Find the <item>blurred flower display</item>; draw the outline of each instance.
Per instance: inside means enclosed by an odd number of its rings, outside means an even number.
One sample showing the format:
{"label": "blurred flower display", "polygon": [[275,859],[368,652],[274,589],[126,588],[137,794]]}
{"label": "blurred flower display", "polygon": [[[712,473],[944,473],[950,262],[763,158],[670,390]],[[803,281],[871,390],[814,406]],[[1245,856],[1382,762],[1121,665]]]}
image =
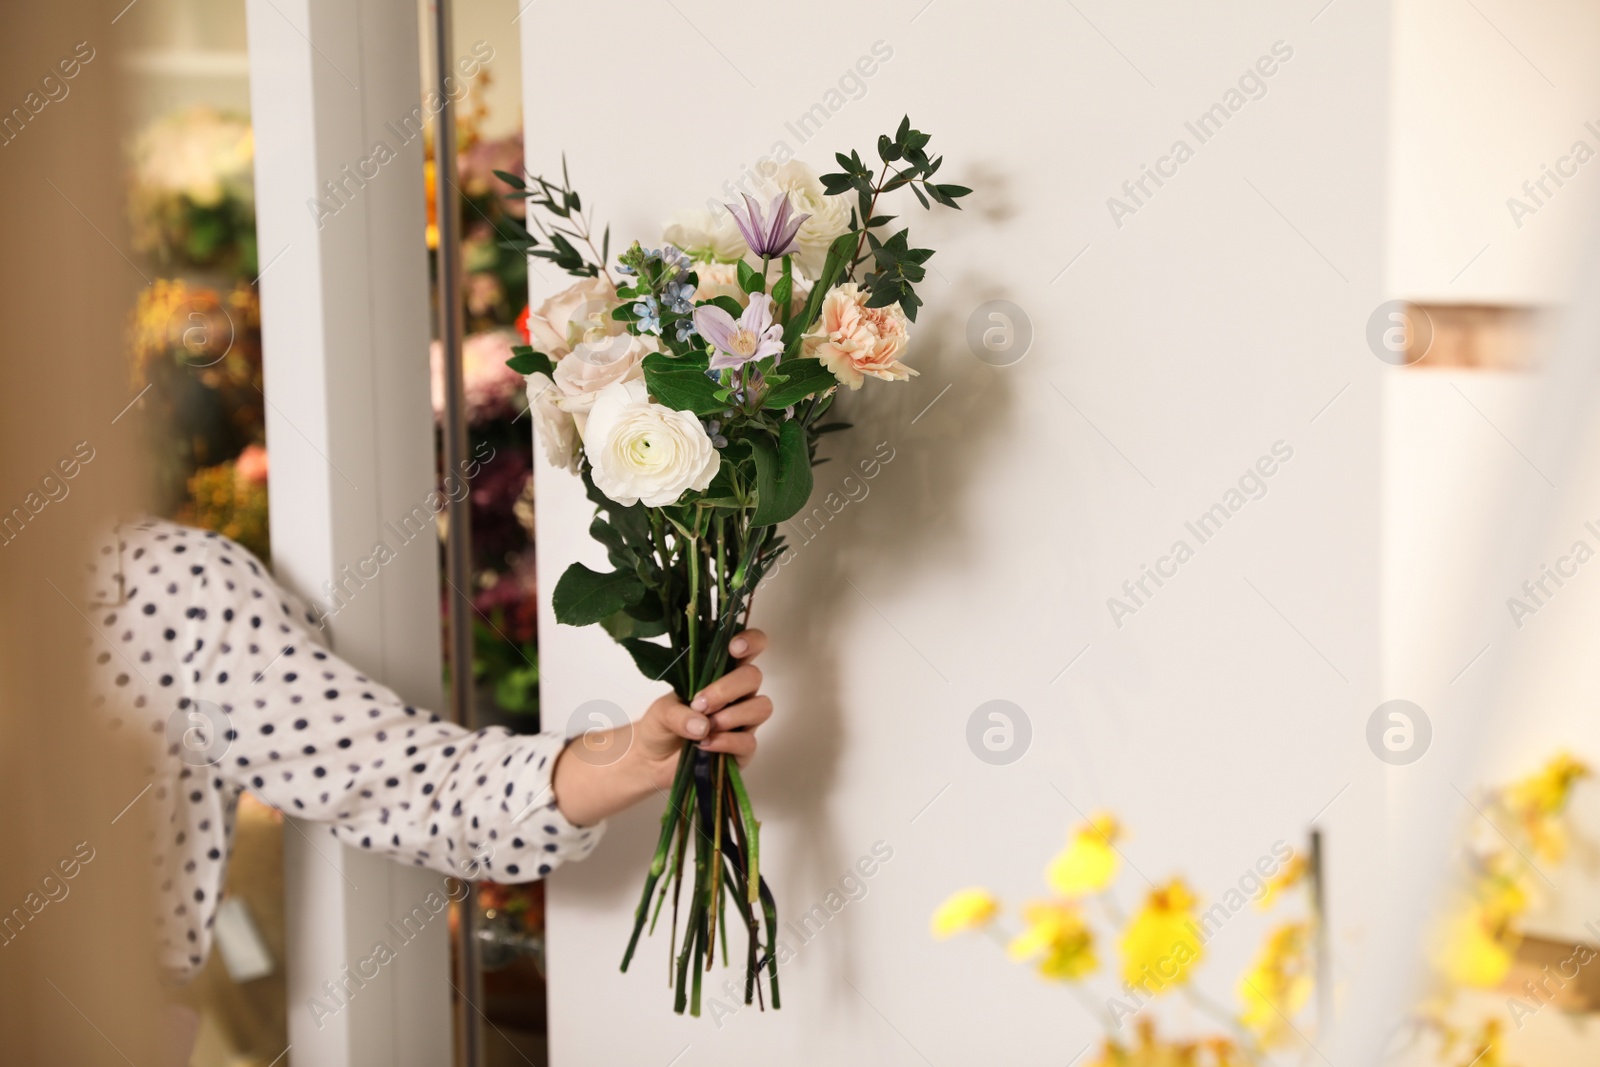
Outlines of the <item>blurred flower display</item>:
{"label": "blurred flower display", "polygon": [[[1539,1011],[1551,990],[1528,983],[1519,988],[1515,973],[1530,921],[1558,901],[1558,889],[1538,864],[1557,864],[1566,856],[1575,834],[1568,808],[1575,788],[1594,775],[1590,768],[1571,754],[1562,750],[1530,774],[1502,786],[1481,790],[1473,799],[1473,817],[1446,902],[1426,934],[1427,955],[1433,974],[1433,987],[1414,1015],[1416,1029],[1435,1038],[1439,1060],[1455,1067],[1515,1067],[1504,1049],[1502,1017],[1475,1013],[1466,994],[1476,990],[1510,994],[1503,1008],[1520,1029],[1524,1018]],[[1569,946],[1575,963],[1595,958],[1592,946]]]}
{"label": "blurred flower display", "polygon": [[[1127,834],[1119,818],[1108,812],[1098,812],[1069,830],[1066,847],[1045,868],[1045,881],[1056,896],[1027,902],[1020,908],[1020,930],[1004,931],[999,900],[986,889],[975,887],[956,892],[934,911],[930,929],[940,939],[980,929],[1004,944],[1009,959],[1032,966],[1040,977],[1062,984],[1107,1033],[1093,1067],[1256,1067],[1270,1063],[1270,1050],[1291,1044],[1310,1052],[1302,1016],[1314,990],[1311,946],[1317,920],[1306,893],[1299,916],[1269,928],[1253,961],[1237,982],[1233,1009],[1202,993],[1195,978],[1206,962],[1205,942],[1215,931],[1215,917],[1181,876],[1146,887],[1138,908],[1129,913],[1117,902],[1116,884],[1125,862],[1118,845]],[[1307,862],[1280,842],[1264,860],[1271,869],[1254,868],[1249,890],[1244,879],[1217,904],[1224,917],[1242,909],[1247,891],[1261,909],[1283,901],[1291,890],[1306,885]],[[1216,1022],[1218,1030],[1194,1036],[1162,1035],[1156,1003],[1172,994]],[[1101,958],[1114,945],[1114,959]]]}
{"label": "blurred flower display", "polygon": [[234,460],[198,470],[188,481],[189,500],[178,512],[179,521],[216,531],[234,540],[264,560],[270,561],[267,500],[267,461],[265,449],[252,443]]}
{"label": "blurred flower display", "polygon": [[130,147],[131,172],[129,193],[134,244],[139,253],[150,258],[159,269],[218,269],[252,278],[257,270],[253,185],[254,142],[249,121],[203,106],[164,117],[139,132]]}
{"label": "blurred flower display", "polygon": [[[1318,1057],[1317,1032],[1329,1020],[1305,1018],[1317,997],[1318,892],[1308,856],[1278,848],[1210,908],[1178,876],[1146,887],[1141,905],[1129,915],[1115,901],[1124,828],[1110,813],[1098,813],[1071,829],[1065,849],[1047,865],[1044,879],[1057,896],[1028,902],[1020,910],[1020,930],[1007,932],[999,899],[987,889],[972,886],[952,894],[933,912],[929,930],[939,939],[980,931],[1007,945],[1007,956],[1068,989],[1108,1033],[1091,1067],[1268,1067],[1282,1051],[1308,1062]],[[1533,983],[1515,984],[1533,970],[1519,955],[1529,919],[1555,900],[1556,888],[1534,864],[1559,862],[1578,838],[1569,813],[1574,789],[1593,775],[1588,765],[1563,751],[1523,778],[1479,792],[1452,889],[1423,940],[1434,979],[1404,1027],[1408,1047],[1428,1038],[1432,1060],[1446,1067],[1522,1067],[1505,1048],[1506,1020],[1519,1023],[1545,1005]],[[1256,912],[1273,912],[1303,893],[1299,914],[1272,922],[1233,988],[1234,1007],[1227,1008],[1200,989],[1208,939],[1252,898]],[[1161,1033],[1161,1016],[1149,1007],[1170,993],[1217,1022],[1219,1030],[1188,1037]],[[1511,993],[1504,1016],[1476,1014],[1463,994],[1472,990]],[[1579,967],[1600,955],[1592,946],[1563,944]],[[1102,968],[1101,945],[1116,945],[1116,964]],[[1111,929],[1105,932],[1090,916],[1097,913]],[[1595,847],[1579,838],[1584,855]]]}
{"label": "blurred flower display", "polygon": [[264,442],[260,314],[257,291],[242,282],[225,290],[180,279],[159,278],[140,292],[130,319],[129,336],[131,394],[140,395],[148,415],[147,424],[158,437],[153,448],[157,498],[163,514],[174,515],[191,501],[191,480],[202,468],[213,468],[239,455],[247,446]]}

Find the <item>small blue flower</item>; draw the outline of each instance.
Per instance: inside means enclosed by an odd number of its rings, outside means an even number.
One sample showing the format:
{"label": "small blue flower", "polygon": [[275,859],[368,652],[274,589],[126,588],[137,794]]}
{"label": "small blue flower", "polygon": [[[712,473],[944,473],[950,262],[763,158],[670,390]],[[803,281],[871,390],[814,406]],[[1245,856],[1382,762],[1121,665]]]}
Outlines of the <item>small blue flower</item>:
{"label": "small blue flower", "polygon": [[687,343],[691,337],[695,336],[698,332],[691,318],[683,318],[677,324],[676,338],[679,343]]}
{"label": "small blue flower", "polygon": [[647,296],[641,301],[633,305],[632,309],[636,317],[636,325],[641,333],[650,333],[659,335],[660,331],[659,313],[654,296]]}
{"label": "small blue flower", "polygon": [[634,268],[626,264],[619,263],[616,268],[619,273],[626,275],[635,275],[636,273]]}
{"label": "small blue flower", "polygon": [[664,246],[659,253],[660,258],[666,265],[671,266],[680,271],[687,271],[691,264],[690,257],[675,246],[669,244]]}
{"label": "small blue flower", "polygon": [[695,291],[694,286],[685,281],[674,281],[666,286],[663,295],[670,311],[675,314],[686,315],[690,313],[693,306],[692,301]]}

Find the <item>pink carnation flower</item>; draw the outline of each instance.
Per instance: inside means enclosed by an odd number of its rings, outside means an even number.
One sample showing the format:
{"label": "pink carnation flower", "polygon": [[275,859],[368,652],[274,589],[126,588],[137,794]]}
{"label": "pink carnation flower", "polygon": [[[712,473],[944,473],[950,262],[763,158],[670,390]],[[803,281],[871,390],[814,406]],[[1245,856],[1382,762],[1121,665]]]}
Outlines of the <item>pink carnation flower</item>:
{"label": "pink carnation flower", "polygon": [[905,381],[919,373],[900,361],[908,341],[909,322],[898,304],[875,309],[867,307],[868,294],[855,283],[849,281],[831,290],[824,299],[818,320],[804,339],[804,354],[816,358],[843,384],[854,390],[860,388],[866,376],[887,380]]}

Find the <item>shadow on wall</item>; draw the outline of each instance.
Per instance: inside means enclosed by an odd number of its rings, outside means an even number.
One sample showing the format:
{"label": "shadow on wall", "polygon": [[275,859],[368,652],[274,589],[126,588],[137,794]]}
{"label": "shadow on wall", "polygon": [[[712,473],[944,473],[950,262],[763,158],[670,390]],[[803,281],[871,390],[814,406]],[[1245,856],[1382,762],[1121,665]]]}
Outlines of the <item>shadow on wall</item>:
{"label": "shadow on wall", "polygon": [[[859,392],[846,392],[828,414],[854,428],[825,437],[810,508],[782,526],[790,551],[759,591],[754,619],[773,636],[766,671],[777,683],[778,711],[765,733],[760,768],[749,780],[759,809],[787,840],[775,890],[791,921],[830,892],[873,842],[875,828],[891,821],[866,811],[845,840],[828,814],[841,756],[851,735],[850,721],[883,711],[848,701],[838,673],[843,618],[883,613],[884,642],[903,642],[890,628],[897,591],[926,582],[930,567],[959,565],[978,548],[962,507],[968,488],[989,462],[986,447],[1008,421],[1014,387],[1006,369],[988,366],[967,351],[966,312],[987,299],[993,286],[965,280],[934,314],[925,313],[916,325],[910,362],[921,374],[909,383],[868,382]],[[854,978],[854,909],[845,908],[828,925],[844,927],[845,936],[831,935],[830,969],[840,978]],[[923,677],[906,677],[907,686],[943,686],[952,669],[940,659],[940,648],[923,642],[924,648],[904,661]],[[798,952],[804,939],[788,926],[783,937]]]}

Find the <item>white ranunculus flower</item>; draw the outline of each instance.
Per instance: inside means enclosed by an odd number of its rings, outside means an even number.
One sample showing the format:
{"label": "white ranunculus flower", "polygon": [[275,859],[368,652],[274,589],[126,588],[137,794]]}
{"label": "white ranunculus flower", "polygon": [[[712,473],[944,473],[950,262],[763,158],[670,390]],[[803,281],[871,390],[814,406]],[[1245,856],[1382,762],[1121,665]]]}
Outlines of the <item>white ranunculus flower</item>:
{"label": "white ranunculus flower", "polygon": [[588,413],[601,390],[616,382],[633,380],[642,376],[642,362],[645,356],[657,350],[653,340],[628,334],[580,342],[554,368],[553,380],[558,391],[556,403],[563,410],[580,416]]}
{"label": "white ranunculus flower", "polygon": [[643,380],[616,382],[600,392],[589,414],[583,435],[595,485],[609,498],[626,507],[640,501],[651,508],[672,505],[688,490],[704,491],[720,469],[720,457],[699,419],[693,413],[675,410],[651,401]]}
{"label": "white ranunculus flower", "polygon": [[538,438],[550,463],[575,474],[581,469],[581,442],[579,430],[573,415],[561,408],[558,403],[560,392],[548,374],[537,372],[527,377],[527,396]]}
{"label": "white ranunculus flower", "polygon": [[723,210],[714,212],[706,207],[681,211],[674,214],[665,227],[663,240],[698,259],[710,258],[721,262],[731,263],[746,256],[748,248],[730,212]]}
{"label": "white ranunculus flower", "polygon": [[763,186],[774,194],[779,191],[786,192],[794,210],[810,215],[798,232],[797,264],[810,279],[820,277],[830,244],[849,229],[850,213],[853,197],[848,195],[828,196],[815,172],[800,160],[791,160],[779,166]]}

